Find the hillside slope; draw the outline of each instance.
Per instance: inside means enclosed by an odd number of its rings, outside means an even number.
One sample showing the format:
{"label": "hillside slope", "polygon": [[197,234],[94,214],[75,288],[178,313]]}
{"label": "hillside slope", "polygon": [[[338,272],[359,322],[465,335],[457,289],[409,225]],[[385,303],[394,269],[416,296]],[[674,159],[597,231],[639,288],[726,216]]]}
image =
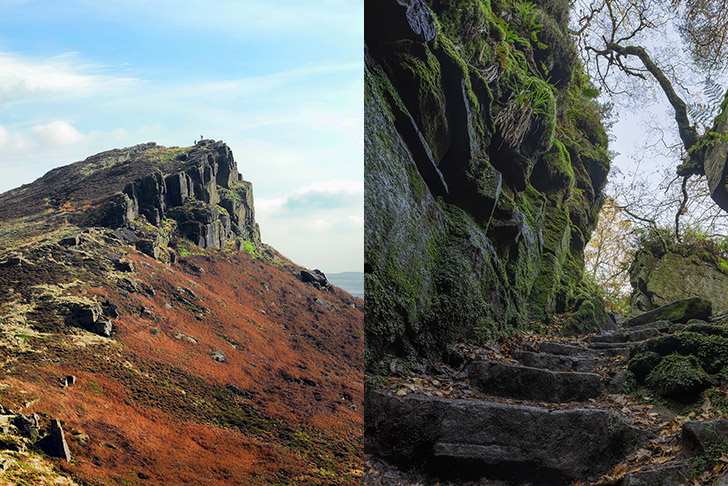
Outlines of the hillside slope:
{"label": "hillside slope", "polygon": [[[19,484],[52,484],[45,474],[67,477],[79,484],[188,484],[193,485],[264,484],[358,484],[362,473],[363,302],[340,290],[301,281],[301,269],[261,242],[254,216],[251,184],[242,180],[230,150],[220,142],[205,141],[193,147],[170,149],[151,144],[107,152],[53,171],[37,181],[0,196],[0,355],[2,359],[0,405],[16,414],[38,414],[37,428],[42,438],[52,417],[61,420],[73,461],[38,456],[38,442],[22,427],[10,427],[10,434],[28,450],[9,452],[6,476]],[[31,459],[46,467],[25,468]]]}

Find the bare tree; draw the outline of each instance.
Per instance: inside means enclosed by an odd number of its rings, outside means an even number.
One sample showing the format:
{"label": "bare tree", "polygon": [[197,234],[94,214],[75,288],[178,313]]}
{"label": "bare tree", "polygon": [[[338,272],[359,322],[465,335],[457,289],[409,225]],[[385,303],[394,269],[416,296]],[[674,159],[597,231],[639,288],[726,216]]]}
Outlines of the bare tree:
{"label": "bare tree", "polygon": [[[576,0],[572,32],[581,49],[587,71],[601,86],[607,94],[617,96],[628,90],[623,87],[631,81],[654,84],[665,97],[672,109],[676,130],[680,143],[676,161],[679,199],[675,208],[673,226],[677,239],[681,234],[681,222],[693,205],[689,201],[698,186],[688,180],[693,176],[699,176],[698,181],[703,181],[706,150],[718,138],[728,140],[727,134],[716,133],[714,121],[728,109],[728,104],[722,104],[722,87],[711,77],[725,69],[724,57],[728,42],[728,0],[673,0],[670,4],[656,0]],[[674,60],[667,61],[653,54],[658,50],[656,38],[674,44],[682,40],[690,50],[692,65],[689,70]],[[686,99],[695,83],[695,72],[704,74],[703,91],[707,96],[709,104],[696,100],[689,104]]]}

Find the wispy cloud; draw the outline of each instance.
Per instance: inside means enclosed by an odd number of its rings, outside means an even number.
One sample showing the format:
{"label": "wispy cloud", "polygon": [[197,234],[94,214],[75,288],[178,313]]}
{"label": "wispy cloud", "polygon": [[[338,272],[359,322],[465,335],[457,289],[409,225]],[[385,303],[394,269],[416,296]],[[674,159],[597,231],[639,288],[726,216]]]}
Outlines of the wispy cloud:
{"label": "wispy cloud", "polygon": [[269,200],[263,199],[257,204],[267,217],[289,217],[303,215],[311,216],[317,212],[329,212],[337,210],[344,210],[355,211],[362,205],[363,197],[363,182],[359,181],[334,180],[330,181],[319,181],[300,188],[283,197]]}
{"label": "wispy cloud", "polygon": [[40,97],[57,95],[70,96],[87,96],[117,91],[139,81],[132,78],[111,76],[101,73],[105,68],[82,62],[76,54],[70,53],[44,59],[30,59],[12,52],[0,52],[0,104],[36,100]]}

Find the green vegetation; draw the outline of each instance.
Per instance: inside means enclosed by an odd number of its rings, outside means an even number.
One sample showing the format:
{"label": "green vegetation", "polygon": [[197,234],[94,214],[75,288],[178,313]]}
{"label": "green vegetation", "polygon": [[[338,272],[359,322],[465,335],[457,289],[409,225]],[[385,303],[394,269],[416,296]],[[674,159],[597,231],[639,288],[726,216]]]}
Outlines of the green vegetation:
{"label": "green vegetation", "polygon": [[664,357],[656,367],[651,371],[646,380],[646,384],[657,393],[661,396],[667,397],[669,396],[678,397],[688,395],[702,388],[706,384],[708,376],[694,356],[684,356],[676,353]]}

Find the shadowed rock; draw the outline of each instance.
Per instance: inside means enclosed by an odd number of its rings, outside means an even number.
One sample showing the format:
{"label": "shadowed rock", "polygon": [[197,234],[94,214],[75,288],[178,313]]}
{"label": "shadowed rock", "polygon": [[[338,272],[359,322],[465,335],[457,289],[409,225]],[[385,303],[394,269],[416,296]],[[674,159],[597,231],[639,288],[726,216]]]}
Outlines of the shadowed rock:
{"label": "shadowed rock", "polygon": [[472,362],[468,368],[468,374],[472,386],[485,393],[496,395],[522,399],[555,402],[584,401],[599,396],[603,389],[599,375],[592,373],[566,372],[556,372],[542,369],[506,364],[498,362]]}
{"label": "shadowed rock", "polygon": [[681,464],[677,464],[654,469],[629,473],[625,478],[623,486],[679,486],[687,484],[688,478],[688,471],[685,465]]}
{"label": "shadowed rock", "polygon": [[48,434],[44,439],[42,445],[44,450],[49,456],[62,458],[66,461],[71,461],[71,455],[60,421],[57,419],[52,419]]}
{"label": "shadowed rock", "polygon": [[527,351],[519,351],[514,357],[520,361],[523,365],[530,367],[546,369],[554,371],[572,370],[577,371],[586,371],[591,370],[604,361],[603,359],[592,357],[566,356],[544,353],[538,353]]}
{"label": "shadowed rock", "polygon": [[453,400],[419,397],[396,398],[370,391],[365,408],[365,451],[398,462],[426,462],[443,472],[457,469],[462,477],[471,476],[504,479],[517,484],[530,481],[534,484],[569,484],[574,478],[597,477],[607,472],[644,440],[646,433],[625,423],[619,415],[613,412],[593,409],[551,410],[535,407],[466,400]]}

